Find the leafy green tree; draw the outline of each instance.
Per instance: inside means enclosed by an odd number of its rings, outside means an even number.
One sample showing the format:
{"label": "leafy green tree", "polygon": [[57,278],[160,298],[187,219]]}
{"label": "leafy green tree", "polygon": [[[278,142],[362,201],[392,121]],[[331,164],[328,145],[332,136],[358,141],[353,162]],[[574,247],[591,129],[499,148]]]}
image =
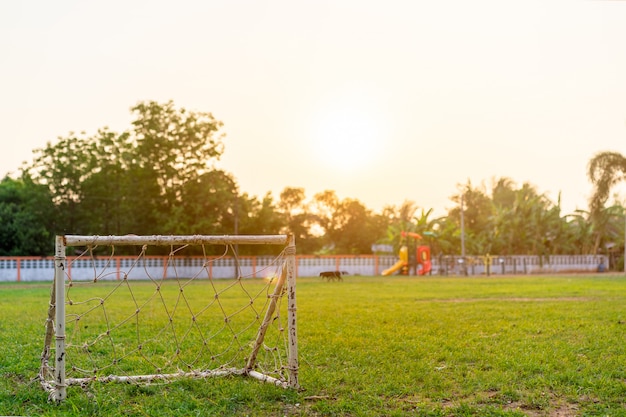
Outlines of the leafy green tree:
{"label": "leafy green tree", "polygon": [[308,213],[308,209],[305,201],[306,197],[304,188],[286,187],[281,192],[278,204],[278,208],[284,217],[285,223],[285,232],[292,232],[298,240],[307,237],[308,227],[307,221]]}
{"label": "leafy green tree", "polygon": [[315,195],[312,205],[314,209],[317,225],[323,232],[324,253],[343,254],[372,254],[372,244],[380,240],[388,226],[384,215],[376,215],[358,200],[349,198],[340,201],[334,190],[326,190]]}
{"label": "leafy green tree", "polygon": [[335,253],[348,254],[367,254],[371,253],[371,246],[376,240],[374,228],[375,224],[373,220],[371,211],[366,208],[361,202],[355,199],[343,199],[334,215],[337,223],[337,227],[332,233],[330,237],[335,245]]}
{"label": "leafy green tree", "polygon": [[338,224],[334,214],[338,211],[340,203],[335,191],[331,190],[326,190],[314,195],[312,204],[315,215],[315,219],[316,223],[324,233],[324,244],[328,247],[334,247],[333,237],[338,228]]}
{"label": "leafy green tree", "polygon": [[[175,108],[171,101],[163,104],[152,101],[138,104],[131,109],[135,118],[129,131],[118,134],[103,128],[92,137],[70,135],[35,151],[34,162],[23,170],[36,182],[47,186],[60,213],[59,226],[64,232],[87,234],[163,234],[192,228],[199,218],[192,204],[207,205],[191,199],[197,196],[211,197],[212,193],[228,193],[233,195],[218,201],[211,200],[210,204],[220,204],[222,229],[232,232],[233,213],[236,190],[233,179],[214,169],[213,162],[219,159],[223,151],[222,136],[219,132],[222,124],[209,113],[194,112]],[[202,218],[201,224],[216,223],[215,217],[208,219]],[[185,193],[189,194],[188,201],[184,202]]]}
{"label": "leafy green tree", "polygon": [[281,193],[277,206],[279,212],[282,216],[284,227],[280,230],[284,233],[292,233],[296,239],[298,250],[302,253],[312,253],[320,249],[322,240],[321,238],[313,233],[313,227],[317,220],[316,216],[311,213],[304,189],[296,187],[285,187]]}
{"label": "leafy green tree", "polygon": [[[272,235],[281,233],[284,228],[283,214],[278,211],[271,193],[269,191],[260,201],[257,197],[252,197],[244,193],[239,198],[240,215],[239,234],[260,235],[267,234]],[[249,245],[242,254],[253,255],[259,255],[274,254],[277,249],[263,245]],[[296,242],[299,252],[304,252],[299,241]]]}
{"label": "leafy green tree", "polygon": [[113,234],[119,235],[129,233],[137,234],[152,233],[163,233],[154,227],[158,224],[156,216],[160,202],[159,188],[149,173],[150,168],[140,167],[134,163],[134,148],[129,133],[117,134],[102,128],[89,141],[90,173],[81,184],[80,199],[80,212],[86,214],[81,217],[81,224],[86,233]]}
{"label": "leafy green tree", "polygon": [[25,176],[19,179],[13,179],[6,176],[0,183],[0,255],[5,256],[29,255],[46,256],[54,253],[54,235],[52,231],[54,228],[55,208],[52,202],[52,198],[47,187],[33,183],[29,177]]}
{"label": "leafy green tree", "polygon": [[261,200],[245,193],[239,198],[242,203],[242,211],[244,221],[242,222],[239,230],[241,234],[259,235],[266,234],[272,235],[279,234],[284,226],[283,220],[275,205],[271,192],[267,192]]}
{"label": "leafy green tree", "polygon": [[[458,225],[459,243],[460,241],[461,207],[463,208],[465,235],[466,253],[483,254],[492,252],[493,236],[495,232],[493,222],[493,209],[492,202],[485,190],[477,187],[473,187],[469,179],[465,186],[460,186],[460,193],[449,198],[458,205],[448,211],[448,216],[452,221]],[[460,246],[457,249],[457,253],[461,253]]]}
{"label": "leafy green tree", "polygon": [[174,206],[174,212],[170,219],[164,223],[166,234],[233,234],[238,233],[236,224],[239,220],[238,216],[242,216],[239,209],[239,199],[237,185],[232,175],[220,170],[212,170],[193,180],[188,182],[184,185],[180,199]]}
{"label": "leafy green tree", "polygon": [[86,232],[82,227],[82,216],[84,212],[79,212],[79,206],[82,197],[83,185],[92,173],[93,167],[91,151],[91,145],[88,139],[84,137],[79,137],[71,133],[67,138],[59,138],[55,144],[48,142],[44,148],[34,150],[35,157],[32,165],[23,169],[23,175],[32,178],[34,182],[48,187],[53,202],[58,208],[57,227],[63,231],[71,230],[78,233]]}
{"label": "leafy green tree", "polygon": [[177,109],[171,100],[165,103],[150,101],[137,104],[131,110],[134,115],[132,135],[136,144],[135,161],[138,165],[151,167],[165,199],[171,204],[181,198],[184,184],[199,177],[212,169],[211,162],[220,159],[223,152],[222,136],[218,133],[223,124],[216,120],[211,113],[201,112],[190,112],[183,108]]}

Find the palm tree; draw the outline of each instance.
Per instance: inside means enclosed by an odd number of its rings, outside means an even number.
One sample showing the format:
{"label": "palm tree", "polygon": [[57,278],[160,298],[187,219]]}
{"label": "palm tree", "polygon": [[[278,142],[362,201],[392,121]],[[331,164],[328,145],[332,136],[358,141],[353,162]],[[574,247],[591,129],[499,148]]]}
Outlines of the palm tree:
{"label": "palm tree", "polygon": [[590,254],[594,253],[595,242],[594,241],[594,228],[589,220],[590,216],[589,212],[584,210],[577,210],[573,213],[565,216],[567,224],[567,237],[563,244],[566,247],[560,251],[564,254]]}
{"label": "palm tree", "polygon": [[[605,237],[603,233],[607,227],[606,223],[607,211],[604,207],[613,186],[625,179],[626,175],[626,157],[617,152],[606,151],[594,155],[590,161],[588,167],[588,176],[594,187],[594,191],[590,201],[590,219],[596,232],[596,239],[594,247],[595,251],[599,250],[600,242]],[[614,217],[614,210],[609,210]]]}
{"label": "palm tree", "polygon": [[614,204],[614,205],[601,209],[597,214],[594,222],[592,226],[593,235],[593,240],[594,244],[592,253],[596,254],[608,245],[615,246],[620,246],[624,239],[623,235],[624,225],[624,208],[619,204]]}
{"label": "palm tree", "polygon": [[611,188],[625,178],[626,174],[626,157],[617,152],[608,151],[597,154],[593,156],[588,165],[588,176],[594,187],[594,191],[590,201],[590,212],[592,219],[597,216],[608,199]]}
{"label": "palm tree", "polygon": [[416,232],[414,224],[419,222],[415,215],[418,209],[414,202],[406,200],[399,207],[391,206],[387,206],[388,225],[384,242],[393,245],[395,250],[397,251],[403,242],[402,232]]}

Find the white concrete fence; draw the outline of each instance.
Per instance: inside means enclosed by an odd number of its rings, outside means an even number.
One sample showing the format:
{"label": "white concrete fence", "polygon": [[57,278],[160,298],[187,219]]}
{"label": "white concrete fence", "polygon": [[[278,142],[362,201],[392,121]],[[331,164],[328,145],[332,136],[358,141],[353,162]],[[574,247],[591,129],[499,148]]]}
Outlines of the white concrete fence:
{"label": "white concrete fence", "polygon": [[[457,275],[461,276],[554,273],[594,272],[608,268],[608,258],[603,255],[559,255],[546,257],[530,256],[469,256],[464,259],[459,256],[439,256],[433,258],[431,275]],[[341,271],[347,275],[378,276],[398,260],[396,256],[361,255],[340,255],[318,256],[298,255],[297,260],[297,275],[301,277],[319,276],[322,271]],[[28,257],[0,257],[0,282],[52,281],[54,274],[54,258]],[[95,260],[97,270],[104,271],[105,279],[120,279],[123,271],[127,271],[135,260],[135,257],[117,256],[110,259],[104,258]],[[145,264],[135,270],[129,277],[141,279],[145,269],[152,276],[169,278],[174,276],[171,266],[166,268],[168,257],[151,256],[146,258]],[[268,265],[275,258],[260,256],[239,258],[239,268],[243,277],[263,278],[264,266]],[[209,272],[213,278],[229,278],[235,276],[236,263],[234,259],[227,257],[213,260],[210,264]],[[74,280],[92,279],[94,271],[94,265],[90,260],[82,259],[73,264],[69,272]],[[176,268],[178,276],[185,276],[185,269],[196,271],[202,266],[204,259],[191,257],[177,260]]]}

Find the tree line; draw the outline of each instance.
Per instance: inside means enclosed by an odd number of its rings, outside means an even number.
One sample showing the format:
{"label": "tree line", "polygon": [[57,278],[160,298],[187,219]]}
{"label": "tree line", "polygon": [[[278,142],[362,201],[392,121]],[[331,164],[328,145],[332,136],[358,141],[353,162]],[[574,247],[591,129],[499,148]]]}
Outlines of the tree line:
{"label": "tree line", "polygon": [[[17,177],[5,176],[0,185],[0,256],[28,255],[45,256],[53,254],[54,234],[104,235],[145,234],[263,234],[294,233],[300,254],[371,254],[374,243],[392,245],[396,250],[402,243],[401,231],[422,233],[424,243],[431,246],[433,255],[460,254],[463,241],[467,254],[529,255],[624,253],[624,208],[619,202],[606,207],[610,187],[621,179],[618,162],[625,163],[612,153],[594,155],[589,166],[589,178],[597,186],[589,210],[563,214],[559,202],[553,202],[529,183],[517,184],[509,178],[494,178],[489,185],[460,184],[450,199],[453,204],[445,216],[433,218],[433,210],[422,208],[412,201],[387,206],[377,213],[355,198],[340,199],[332,189],[308,197],[303,188],[287,187],[276,197],[269,192],[260,198],[241,191],[234,176],[215,167],[225,149],[222,125],[211,113],[191,111],[176,107],[173,102],[160,103],[149,100],[131,107],[132,120],[130,129],[120,133],[102,127],[93,135],[71,133],[33,151],[33,160],[22,167]],[[255,246],[241,249],[243,255],[264,254],[269,248]]]}

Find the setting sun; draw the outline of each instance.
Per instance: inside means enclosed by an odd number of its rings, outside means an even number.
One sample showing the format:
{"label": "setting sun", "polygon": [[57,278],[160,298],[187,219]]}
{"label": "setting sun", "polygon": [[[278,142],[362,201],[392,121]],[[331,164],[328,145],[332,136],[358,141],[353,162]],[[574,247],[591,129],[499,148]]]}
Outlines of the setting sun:
{"label": "setting sun", "polygon": [[360,103],[355,98],[354,102],[335,103],[320,111],[313,122],[312,134],[313,152],[315,159],[323,166],[342,173],[347,173],[361,170],[376,163],[377,156],[383,148],[384,142],[384,131],[381,120],[383,116],[372,106],[367,103]]}

